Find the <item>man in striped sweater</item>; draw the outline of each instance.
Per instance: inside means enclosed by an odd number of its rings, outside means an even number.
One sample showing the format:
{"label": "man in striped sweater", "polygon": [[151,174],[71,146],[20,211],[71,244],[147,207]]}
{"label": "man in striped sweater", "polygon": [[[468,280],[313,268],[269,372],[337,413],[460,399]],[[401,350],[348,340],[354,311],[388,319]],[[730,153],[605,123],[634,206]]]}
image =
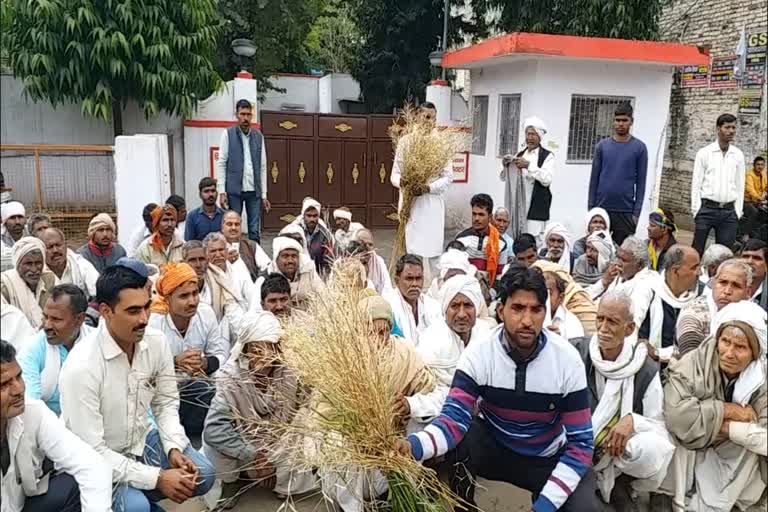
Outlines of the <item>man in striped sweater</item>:
{"label": "man in striped sweater", "polygon": [[496,278],[501,276],[504,268],[509,261],[509,253],[511,249],[499,231],[492,223],[493,200],[488,194],[476,194],[471,198],[472,216],[472,226],[459,233],[455,239],[464,245],[471,264],[475,266],[487,282],[489,286],[493,286]]}
{"label": "man in striped sweater", "polygon": [[497,314],[503,321],[484,342],[469,345],[459,361],[449,394],[440,416],[423,430],[397,442],[396,451],[424,461],[456,449],[448,458],[456,461],[451,488],[474,510],[475,477],[504,481],[533,492],[533,511],[540,512],[560,510],[574,512],[599,511],[604,508],[596,494],[596,480],[592,469],[593,437],[584,366],[576,349],[559,336],[542,328],[546,310],[547,291],[544,277],[538,269],[517,267],[510,270],[500,284],[500,299]]}

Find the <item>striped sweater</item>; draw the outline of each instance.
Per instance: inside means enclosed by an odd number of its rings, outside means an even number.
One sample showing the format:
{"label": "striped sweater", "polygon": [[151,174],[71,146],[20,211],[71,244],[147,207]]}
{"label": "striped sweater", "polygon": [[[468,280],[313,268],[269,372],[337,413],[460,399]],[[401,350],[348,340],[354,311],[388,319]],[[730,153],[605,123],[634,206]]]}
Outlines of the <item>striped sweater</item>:
{"label": "striped sweater", "polygon": [[[470,263],[476,267],[481,272],[488,273],[486,249],[488,242],[488,236],[485,234],[480,234],[472,228],[468,228],[458,234],[456,240],[464,245]],[[509,262],[511,248],[503,237],[500,237],[499,244],[499,250],[497,270],[497,277],[502,275],[504,266]]]}
{"label": "striped sweater", "polygon": [[559,461],[533,506],[534,511],[554,511],[560,508],[573,492],[592,463],[593,439],[584,365],[577,351],[564,339],[548,331],[541,334],[537,351],[532,359],[518,366],[506,352],[502,325],[492,331],[487,340],[469,345],[459,361],[448,397],[439,416],[423,430],[408,437],[414,458],[424,460],[439,456],[456,447],[470,427],[474,408],[480,398],[479,409],[497,443],[523,456],[553,457],[559,454]]}

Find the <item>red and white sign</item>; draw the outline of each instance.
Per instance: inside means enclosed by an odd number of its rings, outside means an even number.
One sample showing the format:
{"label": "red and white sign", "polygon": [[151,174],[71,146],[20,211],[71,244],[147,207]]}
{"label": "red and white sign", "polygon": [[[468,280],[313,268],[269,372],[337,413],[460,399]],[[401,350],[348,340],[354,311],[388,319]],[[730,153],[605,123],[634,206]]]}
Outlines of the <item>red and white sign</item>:
{"label": "red and white sign", "polygon": [[468,183],[469,167],[469,151],[456,153],[453,158],[452,162],[453,172],[453,183]]}
{"label": "red and white sign", "polygon": [[215,171],[217,162],[219,157],[219,146],[210,146],[209,150],[210,166],[210,177],[215,179],[216,175]]}

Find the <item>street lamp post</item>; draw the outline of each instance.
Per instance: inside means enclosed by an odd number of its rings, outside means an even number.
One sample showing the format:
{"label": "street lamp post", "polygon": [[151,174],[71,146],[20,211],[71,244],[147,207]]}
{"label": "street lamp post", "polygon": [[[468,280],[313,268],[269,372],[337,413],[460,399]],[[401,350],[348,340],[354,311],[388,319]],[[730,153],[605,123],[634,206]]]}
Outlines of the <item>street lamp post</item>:
{"label": "street lamp post", "polygon": [[246,64],[247,60],[255,55],[256,51],[256,45],[249,39],[239,38],[233,40],[231,43],[231,47],[233,52],[238,58],[242,71],[246,71]]}

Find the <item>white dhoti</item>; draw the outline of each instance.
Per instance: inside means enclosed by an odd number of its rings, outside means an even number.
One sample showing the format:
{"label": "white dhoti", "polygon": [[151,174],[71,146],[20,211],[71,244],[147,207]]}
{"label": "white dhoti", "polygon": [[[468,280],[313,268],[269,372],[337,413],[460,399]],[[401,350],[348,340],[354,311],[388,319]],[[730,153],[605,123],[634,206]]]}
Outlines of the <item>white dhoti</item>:
{"label": "white dhoti", "polygon": [[356,466],[347,466],[336,471],[324,471],[319,475],[324,496],[337,504],[345,512],[363,512],[365,501],[373,499],[385,493],[389,489],[386,477],[379,470],[366,470]]}

